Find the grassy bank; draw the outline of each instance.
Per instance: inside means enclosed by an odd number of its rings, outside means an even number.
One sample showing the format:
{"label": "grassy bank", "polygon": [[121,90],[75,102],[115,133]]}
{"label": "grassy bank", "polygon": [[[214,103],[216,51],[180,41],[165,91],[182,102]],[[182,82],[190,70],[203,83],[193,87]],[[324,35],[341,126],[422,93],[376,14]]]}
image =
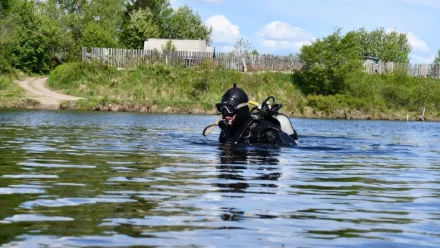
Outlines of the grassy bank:
{"label": "grassy bank", "polygon": [[418,119],[425,108],[425,113],[426,119],[433,120],[440,120],[440,80],[436,79],[420,78],[411,77],[401,73],[397,73],[385,75],[373,75],[362,73],[354,73],[349,75],[345,80],[346,85],[343,94],[339,94],[327,96],[307,96],[308,101],[307,105],[324,112],[336,114],[342,109],[349,112],[358,112],[365,116],[371,116],[375,119],[405,119],[408,113],[410,119]]}
{"label": "grassy bank", "polygon": [[268,96],[274,94],[278,101],[285,104],[284,112],[294,113],[305,101],[303,95],[291,82],[291,76],[283,73],[247,74],[236,72],[216,70],[197,70],[185,68],[171,68],[161,65],[156,65],[138,68],[134,70],[118,71],[116,69],[100,65],[92,64],[75,63],[61,66],[51,73],[49,80],[49,86],[65,93],[90,98],[87,100],[78,102],[78,107],[83,109],[104,108],[109,105],[127,109],[128,108],[143,108],[153,112],[214,113],[214,104],[219,101],[226,90],[232,86],[234,82],[240,87],[246,90],[250,98],[256,101],[262,101]]}
{"label": "grassy bank", "polygon": [[72,63],[63,65],[52,71],[49,80],[49,86],[65,93],[88,98],[78,102],[74,105],[64,104],[63,108],[75,108],[89,110],[135,111],[146,112],[205,113],[214,113],[214,104],[219,101],[224,92],[235,82],[249,94],[250,99],[260,102],[270,95],[275,96],[278,102],[284,103],[283,112],[291,116],[302,117],[333,118],[362,119],[396,119],[405,120],[408,113],[411,119],[417,119],[425,107],[427,120],[436,120],[440,119],[439,111],[440,107],[440,80],[424,79],[419,79],[397,74],[391,75],[370,75],[362,73],[350,74],[346,80],[345,90],[342,94],[326,96],[318,95],[305,95],[304,91],[295,81],[295,77],[289,74],[281,73],[263,73],[249,74],[230,71],[181,68],[170,68],[160,64],[141,67],[131,70],[118,71],[114,68],[96,64]]}
{"label": "grassy bank", "polygon": [[6,75],[0,75],[0,108],[18,108],[30,106],[35,104],[34,102],[29,100],[25,98],[25,91],[14,82],[15,76],[11,74]]}

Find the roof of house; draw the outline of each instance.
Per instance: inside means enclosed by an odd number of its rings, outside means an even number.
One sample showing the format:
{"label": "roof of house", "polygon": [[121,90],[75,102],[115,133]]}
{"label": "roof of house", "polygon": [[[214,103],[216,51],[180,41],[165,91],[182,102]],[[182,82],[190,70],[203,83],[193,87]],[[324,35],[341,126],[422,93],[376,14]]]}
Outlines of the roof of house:
{"label": "roof of house", "polygon": [[375,60],[379,60],[381,59],[376,57],[370,56],[364,56],[365,59],[371,59]]}
{"label": "roof of house", "polygon": [[176,51],[183,51],[200,52],[204,52],[215,53],[215,48],[213,47],[207,46],[207,44],[205,40],[184,40],[170,39],[166,39],[150,38],[144,42],[144,50],[156,50],[154,49],[161,51],[166,46],[167,42],[172,41],[172,43],[176,49]]}

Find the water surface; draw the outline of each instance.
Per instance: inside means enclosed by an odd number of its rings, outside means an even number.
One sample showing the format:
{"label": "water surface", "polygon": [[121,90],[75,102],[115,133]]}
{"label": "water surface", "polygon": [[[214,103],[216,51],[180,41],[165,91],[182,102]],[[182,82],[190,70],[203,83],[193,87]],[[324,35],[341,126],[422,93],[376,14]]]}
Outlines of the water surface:
{"label": "water surface", "polygon": [[1,110],[0,116],[0,246],[5,247],[166,246],[271,247],[440,247],[440,123],[412,122],[292,119],[300,137],[300,144],[295,147],[236,147],[224,146],[217,143],[218,130],[206,138],[201,135],[203,128],[215,120],[216,116],[170,115],[158,115],[126,113]]}

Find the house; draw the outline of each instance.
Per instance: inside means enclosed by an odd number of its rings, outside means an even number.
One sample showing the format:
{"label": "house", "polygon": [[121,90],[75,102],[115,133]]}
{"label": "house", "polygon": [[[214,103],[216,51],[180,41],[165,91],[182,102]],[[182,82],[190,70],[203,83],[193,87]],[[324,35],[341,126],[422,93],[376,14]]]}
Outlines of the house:
{"label": "house", "polygon": [[364,56],[364,58],[366,61],[370,61],[375,64],[378,64],[380,60],[379,58],[370,56]]}
{"label": "house", "polygon": [[369,56],[364,56],[364,64],[366,72],[373,73],[379,73],[379,65],[380,59],[375,57]]}
{"label": "house", "polygon": [[211,53],[213,55],[207,56],[210,57],[214,57],[215,55],[215,48],[213,47],[207,46],[207,44],[205,40],[186,40],[168,39],[150,38],[144,42],[144,50],[155,50],[162,51],[169,41],[171,41],[173,46],[176,48],[176,51],[197,52]]}

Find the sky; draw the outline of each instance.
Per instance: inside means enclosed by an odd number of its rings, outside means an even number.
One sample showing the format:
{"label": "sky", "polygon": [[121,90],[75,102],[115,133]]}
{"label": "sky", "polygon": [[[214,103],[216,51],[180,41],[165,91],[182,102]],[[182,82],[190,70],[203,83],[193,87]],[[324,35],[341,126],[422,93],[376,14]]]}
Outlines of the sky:
{"label": "sky", "polygon": [[406,33],[412,49],[410,56],[411,63],[432,63],[440,48],[440,0],[302,0],[170,0],[173,7],[177,8],[186,4],[199,14],[206,25],[213,27],[213,45],[218,53],[230,51],[233,45],[240,38],[247,40],[261,53],[267,53],[279,55],[286,55],[299,52],[302,46],[310,43],[317,38],[322,38],[334,32],[336,28],[341,28],[344,33],[361,28],[365,28],[370,31],[383,27],[386,31],[394,30],[402,33]]}

